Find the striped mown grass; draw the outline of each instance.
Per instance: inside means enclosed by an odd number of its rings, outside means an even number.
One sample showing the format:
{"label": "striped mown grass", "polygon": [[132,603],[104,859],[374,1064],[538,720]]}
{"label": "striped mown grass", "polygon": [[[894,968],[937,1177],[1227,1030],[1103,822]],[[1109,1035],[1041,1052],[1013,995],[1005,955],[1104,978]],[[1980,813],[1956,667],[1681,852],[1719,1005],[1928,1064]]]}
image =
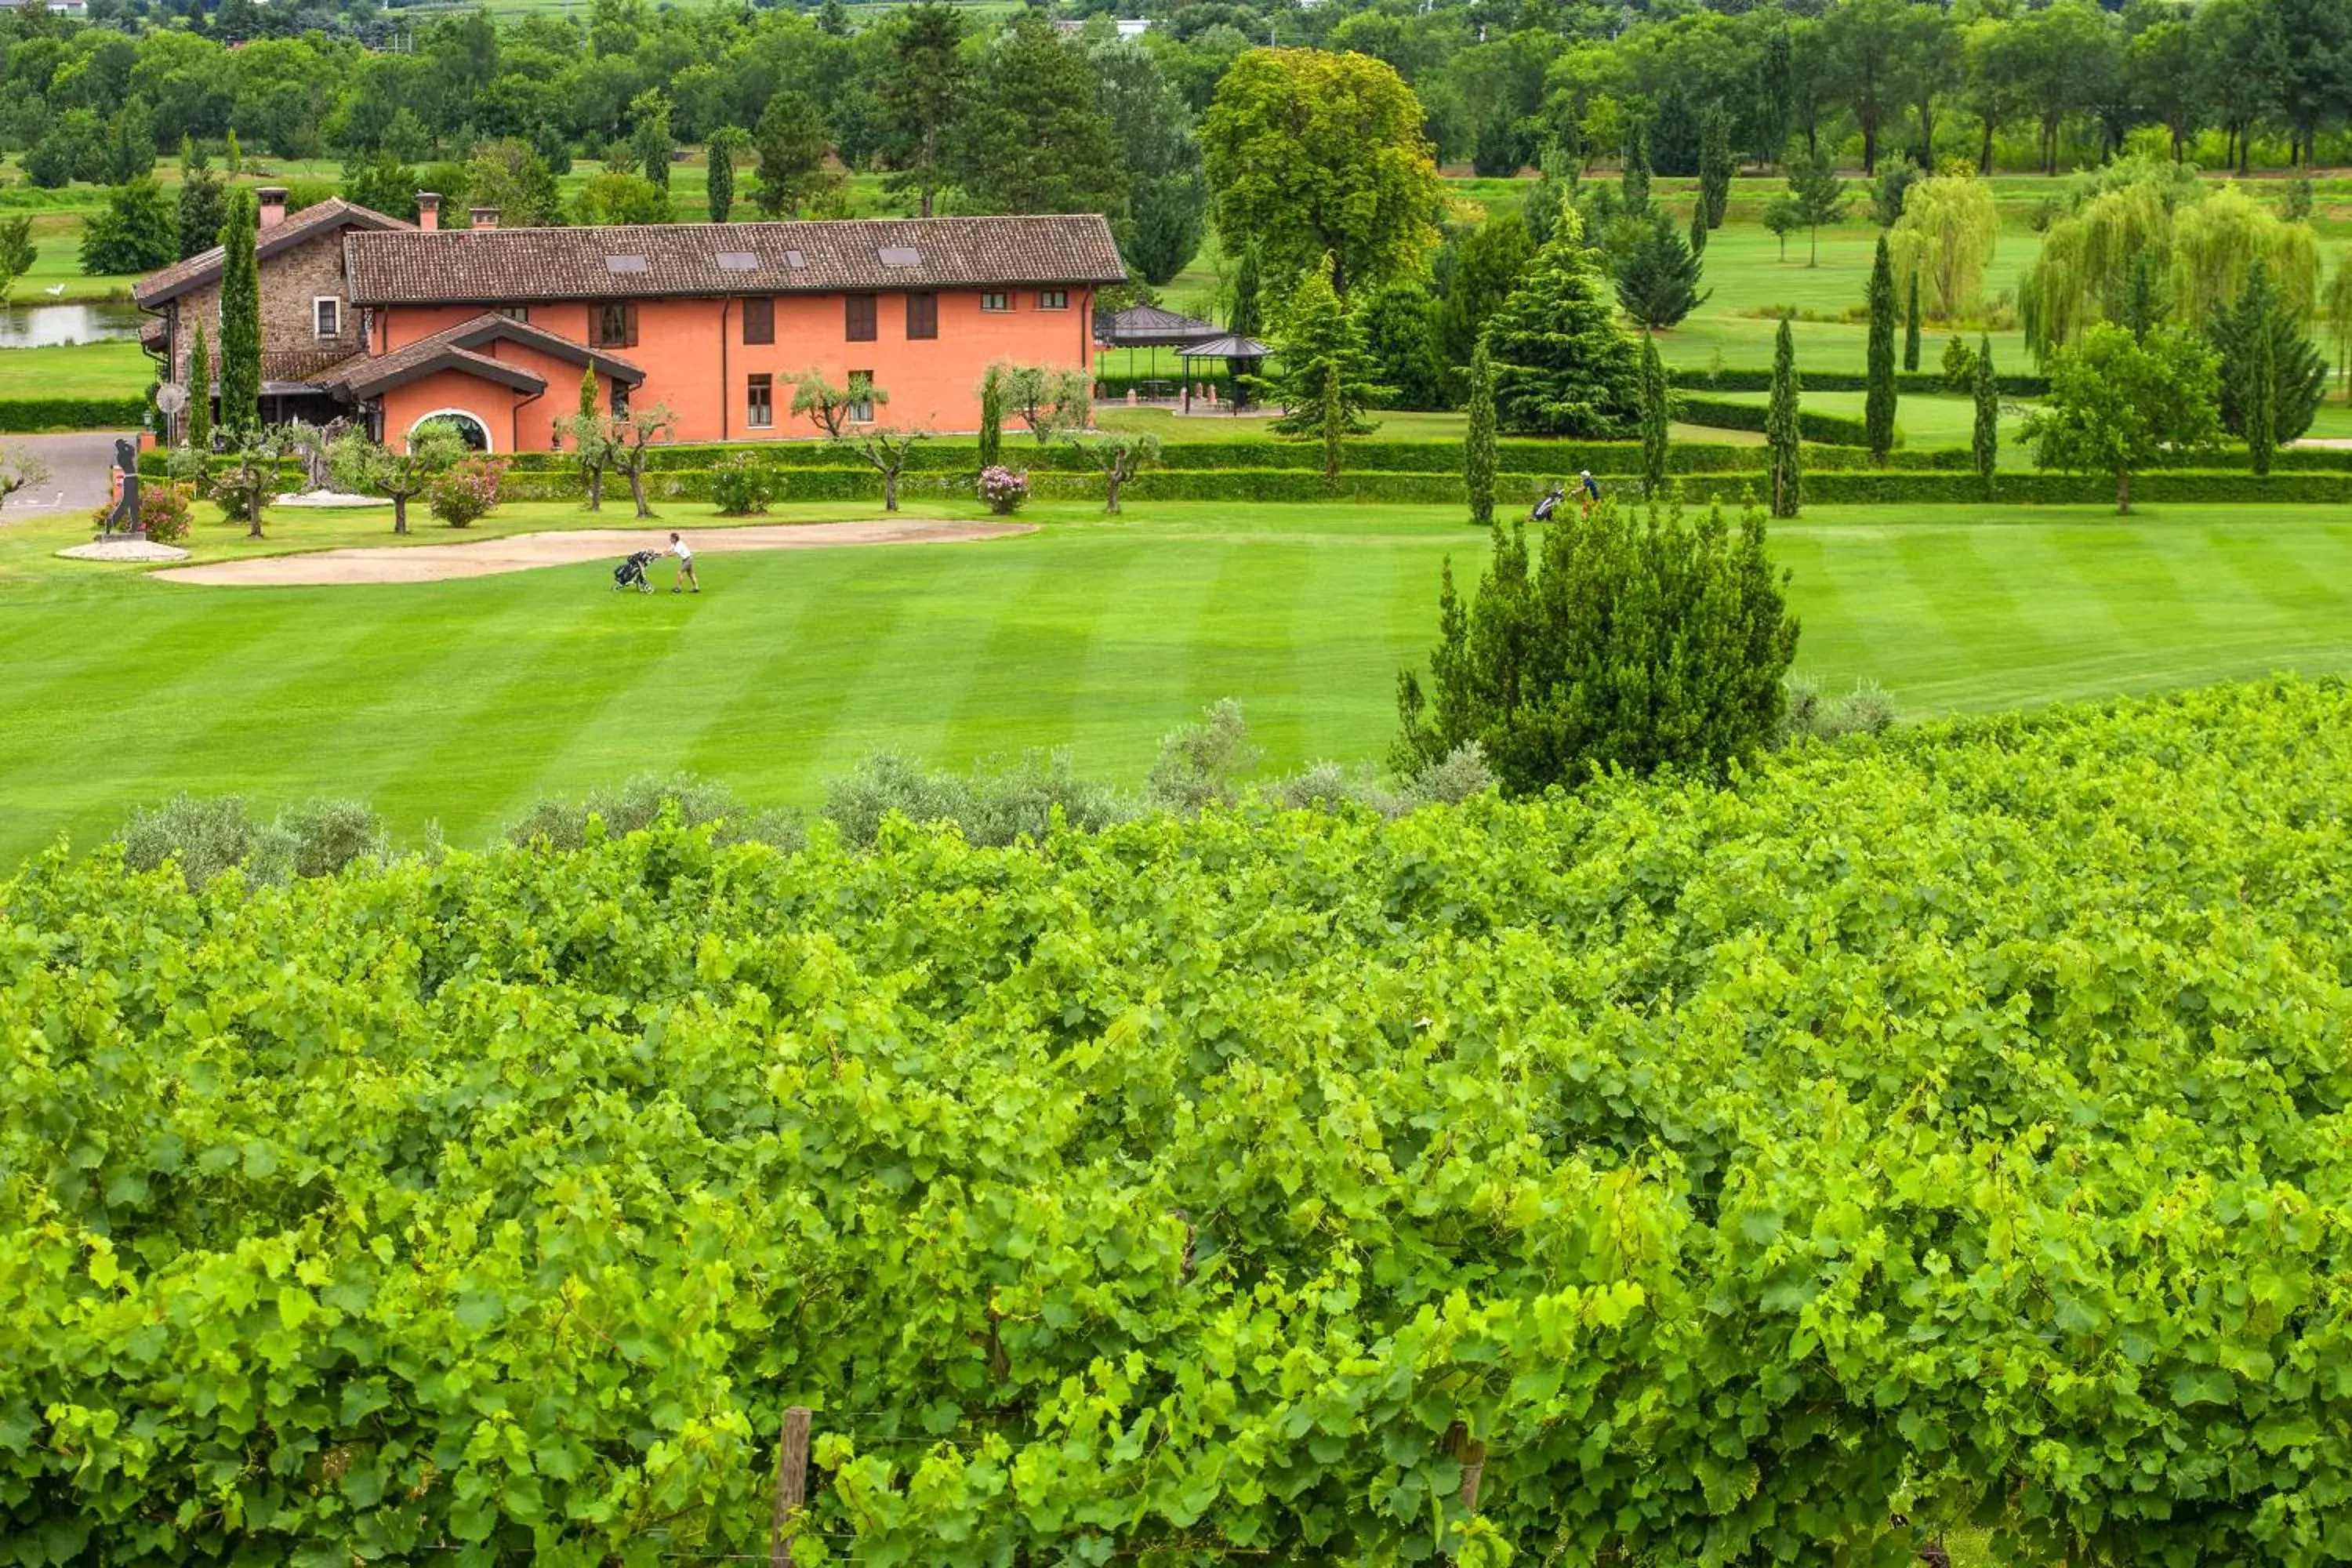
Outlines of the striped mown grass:
{"label": "striped mown grass", "polygon": [[[1474,578],[1485,542],[1441,508],[1140,503],[1120,522],[1071,502],[1033,508],[1040,533],[1001,542],[707,556],[702,597],[614,595],[604,563],[417,586],[226,590],[168,584],[118,569],[72,570],[47,555],[78,531],[69,520],[0,529],[0,680],[12,698],[8,741],[0,750],[0,858],[11,861],[68,831],[86,846],[137,803],[180,790],[246,793],[266,807],[325,793],[369,798],[406,835],[436,817],[457,841],[479,840],[536,796],[652,769],[688,768],[723,778],[751,801],[813,800],[825,777],[882,745],[951,763],[1033,746],[1068,746],[1087,771],[1137,780],[1161,733],[1220,696],[1241,699],[1271,766],[1377,757],[1391,734],[1393,674],[1432,642],[1440,558]],[[1873,677],[1912,715],[2016,706],[2263,674],[2352,669],[2352,526],[2336,509],[2178,507],[2117,521],[2096,509],[1819,508],[1774,532],[1804,625],[1800,668],[1833,689]],[[274,545],[389,542],[379,518],[283,521]],[[553,505],[505,509],[500,529],[581,525],[578,512]],[[704,508],[674,507],[666,521],[692,529],[718,526]],[[203,554],[238,553],[208,524]],[[452,536],[424,523],[420,542]]]}

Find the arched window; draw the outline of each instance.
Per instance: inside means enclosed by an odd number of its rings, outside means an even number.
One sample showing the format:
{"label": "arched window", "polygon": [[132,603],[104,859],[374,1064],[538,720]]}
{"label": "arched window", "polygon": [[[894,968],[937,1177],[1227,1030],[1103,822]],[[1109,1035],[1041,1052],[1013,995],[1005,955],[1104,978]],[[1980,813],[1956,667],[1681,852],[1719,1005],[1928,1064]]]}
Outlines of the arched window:
{"label": "arched window", "polygon": [[470,450],[488,452],[494,449],[487,426],[474,414],[462,409],[446,408],[432,412],[417,419],[410,427],[411,436],[423,425],[435,421],[445,421],[453,426]]}

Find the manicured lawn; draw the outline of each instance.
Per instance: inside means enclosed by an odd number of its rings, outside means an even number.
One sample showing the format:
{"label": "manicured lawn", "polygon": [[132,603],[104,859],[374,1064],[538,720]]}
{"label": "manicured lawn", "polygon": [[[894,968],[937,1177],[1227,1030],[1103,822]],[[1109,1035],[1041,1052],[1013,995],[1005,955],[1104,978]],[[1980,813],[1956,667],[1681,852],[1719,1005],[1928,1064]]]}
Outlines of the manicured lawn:
{"label": "manicured lawn", "polygon": [[153,377],[154,365],[135,341],[119,340],[85,344],[0,350],[0,400],[15,397],[139,396]]}
{"label": "manicured lawn", "polygon": [[[1271,765],[1378,756],[1391,734],[1393,673],[1426,654],[1441,557],[1472,577],[1486,542],[1439,508],[1156,503],[1107,522],[1078,503],[1039,506],[1040,534],[1000,542],[709,557],[702,597],[614,595],[602,563],[425,586],[202,589],[54,561],[47,552],[79,536],[70,521],[0,528],[0,681],[12,695],[11,744],[0,752],[0,857],[13,858],[68,830],[86,845],[133,804],[173,791],[243,791],[269,805],[327,792],[373,799],[406,834],[435,817],[459,841],[481,838],[533,796],[654,768],[689,768],[727,779],[753,800],[805,800],[867,750],[894,745],[949,763],[1032,746],[1069,746],[1086,768],[1134,781],[1165,730],[1222,695],[1242,699]],[[1801,667],[1833,688],[1874,677],[1913,714],[2000,708],[2294,669],[2352,670],[2352,522],[2333,509],[2175,508],[2117,523],[2096,509],[1819,509],[1775,534],[1805,626]],[[389,542],[378,515],[277,521],[273,545]],[[570,509],[537,505],[500,514],[505,528],[583,523]],[[230,530],[208,524],[203,554],[243,553]],[[803,506],[799,518],[869,514],[865,508]],[[700,509],[678,506],[666,521],[717,526]]]}

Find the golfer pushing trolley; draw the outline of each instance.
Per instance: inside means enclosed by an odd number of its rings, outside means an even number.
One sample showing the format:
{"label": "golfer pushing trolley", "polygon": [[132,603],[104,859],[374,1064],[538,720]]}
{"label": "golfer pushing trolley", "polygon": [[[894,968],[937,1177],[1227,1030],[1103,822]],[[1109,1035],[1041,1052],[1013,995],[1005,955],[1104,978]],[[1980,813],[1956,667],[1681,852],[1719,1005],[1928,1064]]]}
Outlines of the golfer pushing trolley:
{"label": "golfer pushing trolley", "polygon": [[698,595],[700,591],[692,552],[677,532],[669,534],[670,545],[667,551],[647,550],[633,552],[614,570],[613,585],[616,592],[633,587],[645,594],[656,592],[648,576],[649,569],[666,555],[675,555],[679,563],[677,580],[672,586],[673,594],[689,588]]}

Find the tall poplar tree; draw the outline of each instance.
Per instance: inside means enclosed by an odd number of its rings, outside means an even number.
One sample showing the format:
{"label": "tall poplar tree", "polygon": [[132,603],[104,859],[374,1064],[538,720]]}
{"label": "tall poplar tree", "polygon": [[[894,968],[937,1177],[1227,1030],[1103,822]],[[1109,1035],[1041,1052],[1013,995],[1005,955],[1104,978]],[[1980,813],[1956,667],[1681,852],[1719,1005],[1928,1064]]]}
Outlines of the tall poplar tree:
{"label": "tall poplar tree", "polygon": [[1801,505],[1799,396],[1801,385],[1794,363],[1793,337],[1790,321],[1784,316],[1779,327],[1765,425],[1769,464],[1769,510],[1772,516],[1785,518],[1798,515]]}
{"label": "tall poplar tree", "polygon": [[1895,382],[1895,328],[1897,309],[1891,258],[1885,235],[1880,236],[1868,289],[1868,335],[1864,414],[1865,439],[1874,465],[1885,464],[1894,443],[1896,398]]}
{"label": "tall poplar tree", "polygon": [[1638,216],[1648,212],[1650,201],[1651,167],[1644,128],[1637,121],[1629,126],[1621,180],[1622,207],[1626,212]]}
{"label": "tall poplar tree", "polygon": [[2253,333],[2244,383],[2244,433],[2253,474],[2263,477],[2269,473],[2277,442],[2278,407],[2278,375],[2272,335],[2265,331]]}
{"label": "tall poplar tree", "polygon": [[1641,423],[1644,482],[1650,493],[1654,494],[1664,485],[1667,471],[1669,436],[1669,413],[1666,377],[1651,334],[1643,333],[1641,369]]}
{"label": "tall poplar tree", "polygon": [[260,308],[257,258],[257,201],[252,187],[239,187],[229,193],[228,216],[221,236],[225,252],[221,277],[220,391],[220,423],[230,432],[242,435],[259,428],[259,399],[262,383]]}
{"label": "tall poplar tree", "polygon": [[1997,381],[1992,365],[1989,334],[1980,337],[1980,344],[1973,364],[1971,387],[1974,404],[1974,425],[1972,436],[1972,456],[1974,468],[1989,498],[1998,454],[1999,397]]}
{"label": "tall poplar tree", "polygon": [[1920,369],[1922,327],[1920,279],[1918,269],[1914,268],[1910,278],[1903,361],[1903,368],[1907,373],[1916,373]]}
{"label": "tall poplar tree", "polygon": [[1472,522],[1485,527],[1493,523],[1496,471],[1497,461],[1493,372],[1486,345],[1481,342],[1473,351],[1469,372],[1467,407],[1467,432],[1465,444],[1465,475]]}
{"label": "tall poplar tree", "polygon": [[1232,296],[1226,326],[1229,333],[1236,337],[1259,338],[1264,331],[1260,252],[1255,239],[1245,243],[1236,265],[1232,285]]}
{"label": "tall poplar tree", "polygon": [[894,194],[915,193],[920,216],[931,217],[938,190],[946,183],[949,155],[969,98],[971,72],[961,47],[965,30],[962,17],[953,5],[936,0],[923,0],[896,12],[886,21],[889,40],[876,91],[884,110],[883,161],[888,172],[885,186]]}
{"label": "tall poplar tree", "polygon": [[982,470],[997,465],[1001,462],[1004,398],[1003,377],[1000,367],[992,365],[985,373],[980,394],[981,424],[978,433],[978,462]]}
{"label": "tall poplar tree", "polygon": [[730,222],[735,185],[734,155],[746,140],[743,132],[734,126],[722,126],[711,133],[707,142],[706,195],[709,219],[714,223]]}
{"label": "tall poplar tree", "polygon": [[1703,128],[1700,157],[1697,215],[1708,230],[1720,226],[1725,218],[1737,162],[1730,142],[1730,116],[1718,107],[1707,112]]}

